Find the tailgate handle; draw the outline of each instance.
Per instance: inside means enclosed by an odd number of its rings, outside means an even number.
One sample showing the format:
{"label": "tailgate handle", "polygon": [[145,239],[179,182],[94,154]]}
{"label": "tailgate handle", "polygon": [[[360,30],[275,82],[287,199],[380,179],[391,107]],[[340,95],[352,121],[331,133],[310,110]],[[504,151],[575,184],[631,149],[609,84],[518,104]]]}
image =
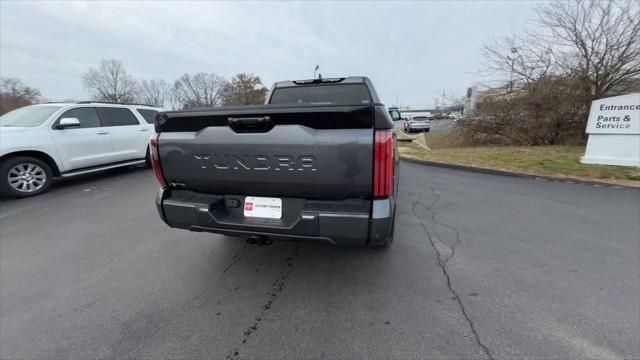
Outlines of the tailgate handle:
{"label": "tailgate handle", "polygon": [[239,118],[229,117],[228,120],[229,125],[235,132],[241,132],[245,133],[250,132],[266,132],[270,130],[273,126],[271,119],[268,115],[263,117],[237,117]]}

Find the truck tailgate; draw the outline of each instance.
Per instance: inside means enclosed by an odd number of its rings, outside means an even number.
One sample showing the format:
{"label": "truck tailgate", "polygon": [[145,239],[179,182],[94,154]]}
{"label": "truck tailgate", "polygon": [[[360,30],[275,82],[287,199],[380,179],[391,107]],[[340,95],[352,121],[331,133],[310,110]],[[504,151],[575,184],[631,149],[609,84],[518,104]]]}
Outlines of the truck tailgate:
{"label": "truck tailgate", "polygon": [[334,198],[358,197],[369,198],[372,194],[373,134],[373,109],[368,106],[307,106],[296,108],[285,108],[267,105],[238,110],[221,108],[217,110],[197,112],[165,113],[158,120],[156,126],[159,131],[158,150],[163,176],[172,187],[213,194],[238,194],[271,196],[275,197]]}

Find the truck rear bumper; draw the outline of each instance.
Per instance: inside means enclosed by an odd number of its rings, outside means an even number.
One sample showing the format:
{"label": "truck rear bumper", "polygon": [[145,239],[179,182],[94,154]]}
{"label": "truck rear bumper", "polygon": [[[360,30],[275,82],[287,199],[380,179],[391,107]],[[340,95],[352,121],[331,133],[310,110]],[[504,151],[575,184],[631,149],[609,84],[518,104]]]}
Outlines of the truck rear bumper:
{"label": "truck rear bumper", "polygon": [[370,200],[353,198],[341,200],[310,200],[299,198],[282,198],[282,219],[247,218],[243,216],[244,196],[238,195],[213,195],[184,190],[159,189],[156,199],[156,203],[160,217],[171,227],[185,229],[192,231],[209,232],[235,236],[268,236],[275,239],[302,239],[325,242],[333,244],[382,245],[390,234],[394,208],[391,198]]}

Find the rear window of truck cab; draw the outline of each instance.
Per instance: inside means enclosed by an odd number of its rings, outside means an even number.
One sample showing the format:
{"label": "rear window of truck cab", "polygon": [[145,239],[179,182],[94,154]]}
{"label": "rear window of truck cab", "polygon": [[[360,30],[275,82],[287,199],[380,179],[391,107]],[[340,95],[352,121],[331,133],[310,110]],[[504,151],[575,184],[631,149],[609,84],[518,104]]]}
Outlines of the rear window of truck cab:
{"label": "rear window of truck cab", "polygon": [[371,94],[365,84],[337,84],[335,85],[304,85],[288,87],[275,88],[272,93],[269,104],[299,104],[322,105],[351,105],[372,104]]}

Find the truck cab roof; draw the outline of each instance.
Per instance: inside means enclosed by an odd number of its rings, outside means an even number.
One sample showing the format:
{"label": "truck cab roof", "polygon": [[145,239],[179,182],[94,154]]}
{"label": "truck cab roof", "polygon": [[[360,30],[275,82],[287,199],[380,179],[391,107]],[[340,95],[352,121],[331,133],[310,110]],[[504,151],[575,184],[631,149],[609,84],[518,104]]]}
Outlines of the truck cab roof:
{"label": "truck cab roof", "polygon": [[369,90],[374,104],[381,104],[380,100],[370,79],[364,76],[350,76],[348,77],[322,78],[316,79],[293,80],[279,81],[272,86],[270,93],[272,93],[274,89],[279,88],[305,86],[319,86],[326,85],[326,86],[335,85],[365,84],[365,85]]}

